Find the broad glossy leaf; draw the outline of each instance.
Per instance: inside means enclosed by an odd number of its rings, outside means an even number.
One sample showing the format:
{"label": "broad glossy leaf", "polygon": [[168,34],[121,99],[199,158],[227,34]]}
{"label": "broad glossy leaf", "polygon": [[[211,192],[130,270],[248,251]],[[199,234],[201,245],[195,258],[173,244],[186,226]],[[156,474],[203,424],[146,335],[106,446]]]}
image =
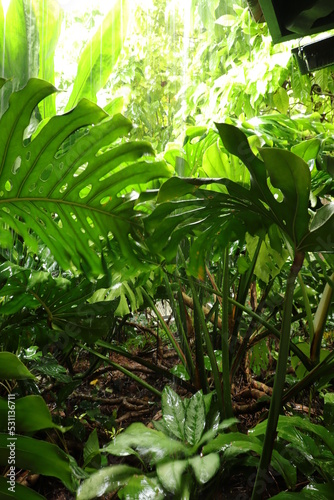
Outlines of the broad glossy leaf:
{"label": "broad glossy leaf", "polygon": [[[231,427],[240,422],[235,418],[230,418],[232,419],[227,419],[220,423],[211,427],[211,428],[204,433],[199,443],[197,444],[201,445],[205,444],[209,442],[216,436],[219,431],[223,431],[230,428]],[[215,448],[214,451],[216,451]]]}
{"label": "broad glossy leaf", "polygon": [[183,402],[179,395],[172,390],[169,386],[165,386],[162,394],[162,398],[161,402],[163,419],[166,424],[168,429],[173,435],[179,439],[183,440],[185,437],[185,410]]}
{"label": "broad glossy leaf", "polygon": [[249,145],[246,135],[236,127],[225,123],[221,124],[215,123],[224,145],[229,152],[241,159],[248,169],[250,173],[251,183],[251,187],[255,194],[272,208],[275,206],[275,201],[271,194],[267,184],[267,176],[265,167],[263,162],[254,155]]}
{"label": "broad glossy leaf", "polygon": [[304,235],[307,233],[309,220],[308,210],[311,182],[311,177],[308,165],[299,157],[288,151],[271,148],[261,148],[260,153],[264,161],[264,164],[269,174],[272,185],[283,193],[283,201],[277,207],[275,214],[281,226],[289,235],[297,246]]}
{"label": "broad glossy leaf", "polygon": [[289,97],[286,90],[282,87],[278,87],[277,91],[274,93],[273,98],[273,102],[275,107],[277,108],[279,112],[283,114],[287,114],[288,113],[289,105]]}
{"label": "broad glossy leaf", "polygon": [[[245,435],[238,432],[233,432],[226,434],[221,434],[209,443],[203,447],[203,453],[207,454],[215,452],[223,452],[223,460],[232,460],[240,454],[254,452],[260,456],[263,448],[263,443],[253,435]],[[272,456],[271,464],[282,476],[289,486],[294,486],[296,482],[296,471],[294,467],[291,467],[291,463],[274,450]]]}
{"label": "broad glossy leaf", "polygon": [[317,138],[313,138],[308,140],[302,141],[297,144],[290,149],[295,154],[299,156],[306,162],[316,159],[320,149],[321,145],[321,141]]}
{"label": "broad glossy leaf", "polygon": [[201,170],[209,177],[214,178],[218,178],[222,177],[227,178],[242,185],[247,186],[249,185],[250,179],[249,171],[245,167],[245,166],[238,161],[233,161],[226,153],[221,151],[218,140],[205,151]]}
{"label": "broad glossy leaf", "polygon": [[95,428],[91,433],[88,438],[87,442],[85,444],[83,452],[84,466],[84,467],[90,463],[93,459],[96,456],[100,454],[99,439],[98,441],[97,429]]}
{"label": "broad glossy leaf", "polygon": [[272,498],[276,500],[329,500],[333,499],[333,484],[321,484],[311,483],[304,488],[299,492],[294,493],[292,492],[282,492]]}
{"label": "broad glossy leaf", "polygon": [[186,416],[184,426],[184,432],[185,438],[191,445],[195,445],[200,439],[203,433],[205,427],[206,421],[206,412],[204,400],[202,391],[197,391],[190,399],[186,411]]}
{"label": "broad glossy leaf", "polygon": [[93,474],[81,484],[77,492],[76,500],[91,500],[118,489],[121,486],[127,483],[132,476],[142,473],[139,469],[125,465],[116,465],[103,468]]}
{"label": "broad glossy leaf", "polygon": [[39,133],[28,144],[23,145],[24,132],[29,123],[32,112],[41,100],[54,92],[54,87],[44,81],[33,79],[21,91],[11,95],[9,108],[0,121],[1,136],[0,141],[0,221],[21,234],[28,244],[36,246],[36,241],[31,233],[35,233],[47,245],[62,268],[76,267],[95,274],[104,272],[101,254],[109,239],[115,237],[117,252],[125,257],[129,266],[141,268],[137,255],[139,249],[128,236],[140,226],[137,220],[139,213],[134,210],[135,199],[129,193],[140,184],[164,177],[168,170],[164,162],[138,161],[145,155],[152,155],[152,146],[142,142],[125,142],[115,146],[114,141],[119,140],[131,130],[131,122],[119,114],[108,120],[105,112],[91,102],[83,100],[69,113],[51,118]]}
{"label": "broad glossy leaf", "polygon": [[[30,395],[15,400],[13,408],[15,408],[15,427],[17,432],[22,433],[26,433],[35,432],[42,429],[55,428],[62,431],[63,428],[53,423],[50,412],[43,398],[37,395]],[[4,432],[8,429],[8,414],[9,404],[7,399],[0,398],[0,430]]]}
{"label": "broad glossy leaf", "polygon": [[15,443],[15,463],[16,467],[31,471],[35,473],[53,477],[59,478],[70,491],[74,491],[75,485],[72,467],[68,456],[57,446],[48,442],[43,441],[32,438],[18,435],[11,437],[7,434],[0,433],[0,465],[8,465],[9,449],[9,439],[17,438],[10,443]]}
{"label": "broad glossy leaf", "polygon": [[34,379],[34,376],[17,357],[17,356],[12,353],[8,352],[0,352],[0,380],[7,380],[14,379],[12,380]]}
{"label": "broad glossy leaf", "polygon": [[213,453],[203,456],[197,456],[189,459],[189,463],[193,469],[195,477],[198,483],[202,485],[206,483],[211,480],[218,471],[220,467],[220,458],[218,453]]}
{"label": "broad glossy leaf", "polygon": [[223,451],[236,442],[240,442],[245,441],[243,442],[250,443],[261,444],[261,441],[256,438],[248,436],[244,434],[237,432],[232,432],[225,434],[220,434],[214,439],[204,446],[203,451],[204,454],[208,454],[214,452]]}
{"label": "broad glossy leaf", "polygon": [[3,500],[8,500],[12,499],[19,500],[45,500],[45,497],[36,492],[32,489],[24,486],[16,482],[14,487],[14,491],[9,490],[9,487],[13,487],[6,481],[10,481],[8,477],[0,477],[0,498]]}
{"label": "broad glossy leaf", "polygon": [[319,209],[316,213],[310,225],[310,231],[303,239],[300,244],[300,249],[303,251],[319,251],[334,253],[334,202],[331,202]]}
{"label": "broad glossy leaf", "polygon": [[109,77],[121,51],[127,30],[128,18],[128,0],[115,0],[111,9],[104,19],[94,35],[88,42],[82,53],[81,57],[78,64],[78,69],[72,92],[66,107],[66,111],[70,109],[84,97],[96,102],[96,95],[99,90],[104,87]]}
{"label": "broad glossy leaf", "polygon": [[[276,277],[280,272],[289,255],[287,250],[281,248],[280,253],[271,247],[269,236],[267,234],[262,242],[255,266],[254,271],[255,276],[261,279],[264,283],[268,283],[270,279]],[[252,236],[247,233],[246,238],[247,249],[251,260],[252,260],[256,250],[259,237],[257,236]]]}
{"label": "broad glossy leaf", "polygon": [[181,489],[182,483],[182,477],[186,470],[188,466],[188,460],[175,460],[171,461],[163,462],[157,464],[157,475],[164,488],[169,492],[175,495],[179,493]]}
{"label": "broad glossy leaf", "polygon": [[156,477],[147,477],[143,475],[133,475],[128,481],[126,485],[118,492],[118,497],[122,500],[141,500],[148,499],[161,500],[165,499],[165,492],[160,483]]}
{"label": "broad glossy leaf", "polygon": [[151,464],[157,463],[166,457],[171,456],[176,456],[181,453],[185,453],[189,450],[183,443],[170,438],[161,432],[147,428],[143,423],[133,423],[126,430],[119,435],[101,451],[105,451],[116,456],[139,455],[143,458],[147,459]]}

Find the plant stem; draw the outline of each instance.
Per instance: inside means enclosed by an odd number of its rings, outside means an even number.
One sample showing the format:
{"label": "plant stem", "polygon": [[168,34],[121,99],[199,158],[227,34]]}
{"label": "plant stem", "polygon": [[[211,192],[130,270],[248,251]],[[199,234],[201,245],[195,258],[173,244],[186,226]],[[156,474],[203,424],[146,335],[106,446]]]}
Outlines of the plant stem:
{"label": "plant stem", "polygon": [[224,417],[224,406],[221,388],[221,384],[219,372],[215,355],[207,326],[201,305],[198,298],[194,284],[193,280],[189,275],[189,281],[191,288],[193,296],[194,304],[201,328],[204,335],[207,351],[210,360],[214,382],[215,387],[217,395],[218,406],[220,414],[222,420]]}
{"label": "plant stem", "polygon": [[176,352],[180,360],[183,364],[186,369],[187,369],[187,363],[186,358],[183,352],[176,339],[171,331],[168,327],[162,316],[156,307],[152,299],[147,292],[143,289],[142,288],[142,292],[149,304],[149,305],[153,310],[160,322],[160,323],[168,338]]}
{"label": "plant stem", "polygon": [[78,346],[83,349],[98,357],[106,362],[111,366],[115,368],[131,378],[133,380],[147,389],[154,394],[161,398],[162,393],[146,382],[125,368],[118,364],[112,361],[107,357],[88,347],[82,344],[78,343]]}
{"label": "plant stem", "polygon": [[280,346],[276,372],[267,425],[262,452],[252,495],[252,500],[261,500],[263,491],[263,484],[271,458],[275,439],[278,420],[281,409],[284,386],[289,352],[291,319],[295,282],[304,260],[304,253],[297,251],[287,280],[284,302]]}
{"label": "plant stem", "polygon": [[222,286],[223,297],[222,300],[222,325],[221,338],[222,360],[222,382],[223,390],[224,412],[224,419],[233,418],[232,402],[231,393],[229,359],[229,342],[228,344],[229,334],[228,309],[229,283],[229,247],[227,246],[224,253],[223,281]]}

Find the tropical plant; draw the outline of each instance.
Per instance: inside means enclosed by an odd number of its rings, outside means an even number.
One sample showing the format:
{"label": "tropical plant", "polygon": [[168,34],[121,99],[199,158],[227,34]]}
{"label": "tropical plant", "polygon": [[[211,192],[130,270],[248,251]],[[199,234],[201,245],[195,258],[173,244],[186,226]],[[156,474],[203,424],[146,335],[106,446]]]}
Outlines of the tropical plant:
{"label": "tropical plant", "polygon": [[[77,496],[78,500],[90,499],[118,489],[118,498],[132,498],[146,494],[158,498],[165,498],[171,495],[187,498],[198,498],[205,493],[205,489],[221,468],[221,461],[218,452],[206,452],[206,446],[218,433],[231,448],[240,446],[241,454],[253,448],[242,442],[247,437],[239,433],[222,433],[235,425],[236,419],[225,420],[219,424],[219,415],[212,401],[212,394],[204,396],[201,390],[188,399],[183,400],[167,385],[162,393],[162,420],[154,423],[155,429],[148,428],[140,423],[134,423],[121,433],[101,451],[117,456],[135,456],[144,468],[144,474],[140,469],[125,465],[116,465],[100,469],[81,484]],[[224,468],[229,468],[229,462],[233,462],[236,453],[225,453]]]}
{"label": "tropical plant", "polygon": [[[279,355],[265,441],[253,498],[257,498],[257,492],[260,479],[269,465],[282,399],[290,342],[290,333],[294,286],[302,266],[306,251],[318,251],[333,252],[334,248],[331,236],[334,223],[334,204],[330,203],[319,209],[313,216],[311,224],[308,209],[310,189],[310,174],[308,165],[299,157],[290,152],[281,149],[263,148],[260,151],[263,161],[254,155],[244,134],[234,126],[226,124],[216,124],[226,150],[242,160],[250,174],[250,181],[247,188],[229,178],[210,179],[200,178],[172,178],[163,185],[158,198],[159,204],[154,212],[147,219],[147,227],[152,233],[150,241],[153,249],[170,258],[175,252],[175,246],[183,237],[187,229],[193,234],[203,231],[191,247],[189,272],[203,279],[205,271],[204,257],[208,241],[218,242],[221,248],[226,248],[229,242],[242,238],[246,230],[252,234],[265,234],[272,226],[277,227],[286,240],[287,247],[291,249],[293,261],[287,278],[280,341]],[[223,392],[229,394],[229,369],[223,379]],[[215,191],[202,189],[202,187],[213,184],[217,186]],[[222,341],[222,351],[227,350],[226,337]],[[161,218],[164,222],[165,238],[161,231]],[[208,349],[209,339],[205,336]],[[270,180],[270,186],[267,180],[267,175]],[[159,227],[155,223],[159,219]]]}
{"label": "tropical plant", "polygon": [[22,498],[40,499],[45,498],[24,486],[16,485],[15,478],[15,466],[35,473],[60,479],[69,491],[74,492],[77,487],[79,479],[85,477],[85,473],[78,467],[74,459],[53,443],[32,437],[37,431],[48,429],[56,429],[62,432],[67,430],[53,423],[48,407],[41,396],[31,395],[19,397],[20,388],[17,384],[23,380],[36,378],[15,355],[9,352],[0,352],[0,379],[3,380],[2,387],[7,386],[8,396],[0,399],[0,465],[7,469],[8,474],[7,479],[3,478],[0,483],[0,491],[3,498]]}
{"label": "tropical plant", "polygon": [[116,115],[111,120],[103,110],[87,100],[81,100],[77,107],[67,114],[53,117],[41,130],[24,143],[24,134],[34,109],[42,99],[55,92],[55,87],[41,80],[32,79],[23,90],[12,94],[8,110],[2,117],[0,125],[4,132],[1,153],[1,187],[0,196],[2,233],[6,231],[10,242],[10,232],[15,229],[32,249],[37,249],[37,236],[46,244],[57,261],[65,269],[83,269],[88,273],[98,274],[103,272],[106,255],[122,253],[133,270],[141,266],[138,259],[139,247],[134,245],[130,233],[135,233],[140,227],[136,222],[140,212],[134,208],[138,201],[131,193],[140,190],[140,184],[147,187],[152,181],[170,175],[165,163],[152,160],[153,151],[149,143],[120,141],[131,129],[131,123],[121,115]]}

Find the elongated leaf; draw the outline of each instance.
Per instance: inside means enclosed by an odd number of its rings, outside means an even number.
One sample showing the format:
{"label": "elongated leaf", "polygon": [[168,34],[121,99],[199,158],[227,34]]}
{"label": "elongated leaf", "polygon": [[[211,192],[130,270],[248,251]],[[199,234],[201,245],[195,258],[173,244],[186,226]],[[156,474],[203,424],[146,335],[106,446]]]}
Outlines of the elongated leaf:
{"label": "elongated leaf", "polygon": [[115,465],[110,467],[106,467],[93,474],[81,484],[78,490],[76,500],[88,500],[100,497],[106,493],[111,492],[117,489],[121,486],[127,483],[127,482],[134,474],[140,474],[141,470],[125,465]]}
{"label": "elongated leaf", "polygon": [[[281,416],[280,415],[277,430],[279,436],[281,431],[282,430],[286,429],[290,430],[291,426],[296,427],[305,432],[309,432],[319,436],[334,455],[334,438],[329,430],[321,425],[315,424],[311,422],[305,418],[294,416]],[[258,424],[254,429],[250,430],[250,434],[254,436],[259,436],[264,434],[266,429],[267,421],[265,421]]]}
{"label": "elongated leaf", "polygon": [[192,445],[196,444],[200,439],[203,433],[205,427],[206,421],[206,413],[204,400],[202,391],[199,391],[190,398],[186,411],[186,416],[184,425],[185,435],[186,440]]}
{"label": "elongated leaf", "polygon": [[249,171],[237,160],[233,161],[229,158],[227,154],[220,149],[218,141],[212,145],[205,151],[203,158],[202,169],[208,177],[215,178],[223,177],[229,179],[242,185],[248,186],[250,179]]}
{"label": "elongated leaf", "polygon": [[57,446],[53,444],[28,437],[18,436],[8,436],[8,434],[0,434],[0,461],[1,465],[7,465],[10,452],[9,443],[15,451],[15,467],[29,470],[35,473],[53,477],[59,478],[70,491],[74,491],[75,487],[75,483],[73,477],[73,473],[68,456]]}
{"label": "elongated leaf", "polygon": [[311,181],[311,175],[307,164],[299,157],[288,151],[270,148],[262,148],[260,152],[269,175],[273,186],[281,190],[283,194],[283,200],[276,213],[278,219],[281,218],[287,232],[297,246],[304,235],[307,233],[309,220],[308,209]]}
{"label": "elongated leaf", "polygon": [[250,173],[251,183],[251,187],[255,194],[272,208],[275,206],[275,201],[272,196],[268,187],[266,177],[266,170],[263,162],[254,155],[249,145],[246,135],[236,127],[225,123],[221,124],[215,123],[224,145],[229,152],[241,159],[248,169]]}
{"label": "elongated leaf", "polygon": [[41,495],[33,490],[18,483],[15,483],[15,486],[13,486],[8,482],[10,478],[0,477],[0,496],[2,500],[8,500],[12,499],[21,500],[45,500],[45,497]]}
{"label": "elongated leaf", "polygon": [[295,154],[301,157],[305,161],[307,162],[311,160],[315,160],[316,159],[320,149],[321,143],[320,139],[316,138],[311,139],[303,141],[300,142],[296,145],[291,148],[291,151]]}
{"label": "elongated leaf", "polygon": [[180,492],[182,484],[182,477],[186,470],[188,466],[188,460],[172,460],[174,461],[163,462],[157,464],[157,474],[160,481],[166,490],[175,495]]}
{"label": "elongated leaf", "polygon": [[[15,413],[15,427],[17,432],[27,433],[30,432],[35,432],[42,429],[55,428],[59,430],[63,430],[63,428],[53,423],[50,412],[45,402],[41,396],[35,395],[30,395],[11,402],[12,408]],[[0,398],[0,430],[5,432],[8,428],[8,414],[9,404],[7,399]]]}
{"label": "elongated leaf", "polygon": [[[36,24],[39,36],[39,70],[38,74],[29,76],[36,76],[53,84],[55,83],[54,64],[55,53],[61,29],[63,15],[57,0],[33,0],[32,4],[36,19]],[[40,106],[41,115],[43,119],[53,116],[56,112],[55,95],[53,94],[45,99]]]}
{"label": "elongated leaf", "polygon": [[218,425],[211,428],[203,434],[202,438],[201,439],[198,444],[198,445],[202,445],[208,443],[216,436],[219,431],[223,431],[240,422],[235,418],[230,418],[232,419],[227,419],[222,422]]}
{"label": "elongated leaf", "polygon": [[96,102],[96,94],[106,83],[108,78],[111,73],[121,51],[124,39],[126,35],[128,20],[128,0],[115,0],[112,8],[104,19],[101,25],[86,46],[79,61],[77,74],[72,92],[65,110],[69,110],[75,105],[84,97]]}
{"label": "elongated leaf", "polygon": [[162,403],[162,409],[163,419],[169,431],[170,432],[179,439],[183,440],[185,436],[185,410],[182,399],[168,386],[166,386],[163,391],[161,405]]}
{"label": "elongated leaf", "polygon": [[333,496],[333,484],[318,484],[312,483],[307,486],[300,491],[295,493],[291,492],[282,492],[272,498],[276,500],[299,500],[297,499],[304,500],[331,500]]}
{"label": "elongated leaf", "polygon": [[[12,94],[9,108],[0,121],[1,136],[0,141],[0,221],[21,234],[29,245],[36,245],[32,232],[42,239],[62,267],[67,268],[71,267],[84,268],[85,272],[99,273],[104,271],[101,261],[101,253],[109,238],[114,237],[116,250],[126,258],[129,266],[140,267],[136,254],[139,250],[128,236],[138,228],[138,211],[134,211],[135,200],[130,194],[134,186],[170,175],[164,162],[137,161],[144,155],[152,155],[152,147],[146,143],[127,142],[110,148],[102,154],[101,150],[127,134],[131,128],[131,123],[121,115],[116,115],[110,120],[104,120],[108,115],[93,103],[83,100],[69,113],[51,118],[37,136],[26,146],[22,146],[23,136],[33,110],[41,100],[55,91],[54,86],[33,78],[21,92]],[[77,129],[85,129],[85,133],[81,132],[68,139]]]}
{"label": "elongated leaf", "polygon": [[138,455],[150,461],[151,464],[156,463],[171,455],[175,456],[180,453],[185,453],[189,450],[183,443],[170,438],[161,432],[147,428],[143,423],[133,423],[125,431],[120,434],[102,450],[117,456]]}
{"label": "elongated leaf", "polygon": [[206,483],[211,480],[218,471],[220,467],[220,459],[219,454],[215,453],[210,454],[205,456],[197,456],[189,459],[189,463],[193,469],[197,482],[202,485]]}
{"label": "elongated leaf", "polygon": [[159,481],[156,477],[147,477],[143,475],[133,475],[128,481],[126,485],[118,492],[118,496],[120,500],[135,500],[148,499],[161,500],[165,499],[165,492],[161,485]]}
{"label": "elongated leaf", "polygon": [[[5,19],[2,4],[0,10],[0,53],[3,55],[0,58],[0,73],[9,80],[4,92],[1,103],[6,108],[8,104],[8,99],[11,92],[23,87],[27,82],[29,78],[38,76],[39,60],[38,62],[39,46],[39,39],[34,10],[31,7],[30,0],[11,0],[8,7]],[[5,110],[1,108],[1,113]]]}
{"label": "elongated leaf", "polygon": [[35,378],[25,366],[17,357],[17,356],[12,353],[8,352],[0,352],[0,380],[12,379],[16,380],[29,379],[33,379]]}
{"label": "elongated leaf", "polygon": [[100,454],[99,444],[97,432],[96,428],[95,428],[90,435],[85,445],[83,453],[84,463],[84,467],[92,461],[94,457]]}
{"label": "elongated leaf", "polygon": [[334,253],[334,203],[332,202],[324,206],[317,211],[310,227],[310,231],[301,242],[300,247],[302,251],[320,251]]}

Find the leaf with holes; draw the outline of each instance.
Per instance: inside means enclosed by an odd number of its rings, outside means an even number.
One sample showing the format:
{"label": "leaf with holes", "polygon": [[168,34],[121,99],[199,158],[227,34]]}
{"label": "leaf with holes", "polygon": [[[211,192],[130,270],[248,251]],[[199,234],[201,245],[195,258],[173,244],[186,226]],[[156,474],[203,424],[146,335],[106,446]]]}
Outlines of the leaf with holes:
{"label": "leaf with holes", "polygon": [[[74,267],[96,275],[103,271],[103,255],[114,243],[118,252],[126,258],[128,265],[137,268],[141,265],[138,257],[139,247],[135,245],[130,235],[135,233],[141,228],[138,218],[139,212],[134,210],[138,189],[142,185],[169,176],[169,170],[164,162],[156,162],[152,160],[153,151],[150,145],[144,142],[121,141],[131,130],[131,122],[121,115],[116,115],[111,119],[101,108],[84,99],[69,113],[53,117],[48,122],[34,137],[24,141],[24,135],[34,109],[45,98],[55,92],[55,87],[41,80],[33,79],[22,90],[11,95],[8,109],[0,120],[0,223],[19,233],[27,243],[36,247],[36,235],[47,245],[60,265],[65,268]],[[151,156],[147,160],[143,160],[143,156]]]}
{"label": "leaf with holes", "polygon": [[[100,338],[110,330],[115,320],[115,312],[119,303],[119,299],[103,301],[88,302],[96,289],[105,286],[105,280],[101,279],[93,283],[86,279],[71,278],[71,280],[59,277],[55,278],[48,272],[30,270],[5,261],[0,267],[0,281],[1,286],[0,295],[5,298],[0,305],[0,314],[7,316],[16,314],[24,308],[29,311],[31,324],[35,328],[40,325],[45,328],[49,325],[54,329],[63,331],[70,337],[91,342],[95,339]],[[36,309],[41,313],[36,317]]]}

